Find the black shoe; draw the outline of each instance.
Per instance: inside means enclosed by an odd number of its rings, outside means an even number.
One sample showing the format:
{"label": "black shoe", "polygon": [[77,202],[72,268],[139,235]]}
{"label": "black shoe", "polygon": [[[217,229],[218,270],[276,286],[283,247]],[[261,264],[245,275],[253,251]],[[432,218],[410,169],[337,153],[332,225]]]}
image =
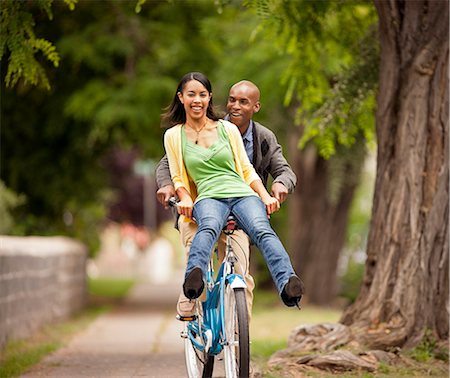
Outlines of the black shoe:
{"label": "black shoe", "polygon": [[198,298],[201,294],[204,288],[203,273],[201,269],[196,267],[187,275],[183,284],[183,289],[185,296],[189,299],[194,299]]}
{"label": "black shoe", "polygon": [[299,307],[299,303],[301,299],[304,292],[304,285],[300,278],[294,275],[289,278],[287,283],[282,290],[281,297],[283,301],[286,306],[291,307],[295,306]]}

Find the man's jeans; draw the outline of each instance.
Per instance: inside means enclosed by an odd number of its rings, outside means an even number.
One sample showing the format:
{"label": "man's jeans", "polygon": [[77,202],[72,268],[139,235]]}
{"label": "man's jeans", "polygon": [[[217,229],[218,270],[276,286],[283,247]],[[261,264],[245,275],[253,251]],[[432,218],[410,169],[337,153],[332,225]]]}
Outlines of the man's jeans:
{"label": "man's jeans", "polygon": [[295,274],[288,255],[280,240],[270,226],[264,204],[258,196],[250,196],[237,198],[217,199],[204,199],[194,204],[193,215],[198,225],[198,230],[192,242],[187,264],[186,275],[198,266],[205,274],[213,247],[218,238],[231,211],[233,213],[240,226],[262,253],[267,264],[278,291],[280,293],[291,276]]}

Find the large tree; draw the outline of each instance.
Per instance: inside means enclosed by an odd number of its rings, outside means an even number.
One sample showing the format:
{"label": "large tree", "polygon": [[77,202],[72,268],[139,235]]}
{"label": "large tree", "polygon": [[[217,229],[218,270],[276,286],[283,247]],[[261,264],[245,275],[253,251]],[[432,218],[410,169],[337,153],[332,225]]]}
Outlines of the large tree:
{"label": "large tree", "polygon": [[[340,324],[319,324],[315,326],[299,326],[290,335],[287,349],[277,352],[269,363],[294,372],[315,367],[330,370],[376,370],[380,363],[403,366],[408,355],[398,356],[399,349],[418,346],[417,350],[425,350],[429,357],[426,374],[430,374],[431,361],[438,371],[448,371],[449,301],[449,235],[448,230],[449,210],[448,59],[449,50],[448,1],[393,1],[377,0],[375,4],[379,17],[379,36],[381,51],[379,86],[376,117],[377,150],[377,168],[371,225],[369,234],[365,275],[360,292],[356,300],[344,313]],[[307,351],[317,353],[305,355]]]}
{"label": "large tree", "polygon": [[447,339],[449,329],[448,295],[449,275],[449,239],[448,226],[449,212],[448,77],[448,1],[385,1],[375,1],[379,16],[381,55],[378,103],[376,118],[378,149],[376,184],[364,282],[356,302],[346,310],[342,322],[363,331],[360,335],[366,344],[380,346],[411,346],[417,344],[429,329],[436,338]]}

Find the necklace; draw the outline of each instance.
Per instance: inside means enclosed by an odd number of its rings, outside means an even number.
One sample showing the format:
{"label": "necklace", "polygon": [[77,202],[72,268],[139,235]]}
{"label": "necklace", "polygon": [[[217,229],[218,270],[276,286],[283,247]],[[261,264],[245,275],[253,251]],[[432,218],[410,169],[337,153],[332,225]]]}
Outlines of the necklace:
{"label": "necklace", "polygon": [[190,127],[192,130],[196,132],[196,135],[195,144],[198,144],[199,136],[200,133],[205,127],[207,125],[208,119],[207,119],[202,127],[198,130],[197,130],[192,126],[186,122],[186,125]]}

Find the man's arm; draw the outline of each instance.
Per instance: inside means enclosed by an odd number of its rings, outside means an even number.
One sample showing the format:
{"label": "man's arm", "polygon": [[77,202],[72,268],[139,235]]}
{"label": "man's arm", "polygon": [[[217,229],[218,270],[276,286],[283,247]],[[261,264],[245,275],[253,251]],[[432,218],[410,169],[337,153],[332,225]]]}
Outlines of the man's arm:
{"label": "man's arm", "polygon": [[278,182],[282,184],[287,188],[289,193],[292,193],[294,190],[297,182],[297,178],[287,161],[283,155],[281,146],[278,143],[277,139],[274,137],[272,144],[273,148],[270,149],[271,155],[270,159],[269,172],[274,179],[274,183]]}
{"label": "man's arm", "polygon": [[298,179],[283,155],[282,148],[278,142],[274,133],[266,129],[268,132],[265,136],[269,146],[268,154],[270,159],[268,168],[269,174],[273,177],[273,181],[271,190],[271,194],[282,203],[286,198],[288,193],[292,193],[294,190]]}
{"label": "man's arm", "polygon": [[158,201],[168,209],[168,199],[176,195],[175,189],[173,183],[171,179],[168,161],[166,154],[158,164],[156,168],[156,180],[158,188],[157,195]]}

